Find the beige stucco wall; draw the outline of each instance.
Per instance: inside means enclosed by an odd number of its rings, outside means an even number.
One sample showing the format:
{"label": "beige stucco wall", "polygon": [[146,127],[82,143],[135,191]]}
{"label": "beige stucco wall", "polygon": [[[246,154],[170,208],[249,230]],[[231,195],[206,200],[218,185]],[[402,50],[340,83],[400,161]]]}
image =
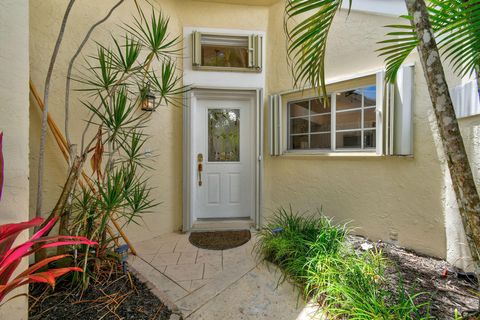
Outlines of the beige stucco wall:
{"label": "beige stucco wall", "polygon": [[[0,95],[2,102],[0,109],[0,131],[4,132],[3,147],[5,162],[5,177],[3,194],[0,204],[0,224],[19,222],[28,220],[29,183],[28,178],[28,123],[28,60],[29,56],[28,47],[28,0],[2,0],[0,4]],[[17,320],[27,319],[27,300],[26,296],[20,296],[0,307],[0,320]],[[17,294],[26,293],[27,287],[23,287],[6,298]],[[25,232],[19,236],[18,240],[24,242],[27,238],[29,232]],[[18,271],[23,270],[27,264],[26,260],[19,266]]]}
{"label": "beige stucco wall", "polygon": [[[323,208],[324,212],[339,222],[350,221],[356,232],[374,239],[389,240],[391,231],[397,233],[399,244],[424,253],[455,260],[463,250],[458,248],[461,235],[450,195],[451,190],[435,132],[436,128],[424,79],[418,59],[415,54],[410,61],[416,64],[414,102],[414,158],[392,157],[385,158],[347,157],[265,157],[264,176],[263,214],[266,219],[278,205],[291,205],[299,210]],[[156,0],[155,7],[161,6],[165,13],[171,17],[171,32],[178,35],[184,26],[254,30],[267,31],[266,95],[292,88],[292,81],[286,61],[285,38],[283,34],[283,1],[269,7],[232,5],[186,0]],[[152,184],[158,187],[153,196],[162,203],[152,214],[145,216],[143,226],[130,226],[126,233],[136,241],[181,228],[182,216],[182,110],[174,107],[162,107],[154,113],[148,131],[154,135],[147,148],[156,151]],[[347,20],[344,11],[336,20],[331,34],[327,58],[327,78],[335,78],[382,68],[383,62],[374,52],[385,33],[384,25],[398,22],[397,18],[353,12]],[[65,75],[68,61],[91,24],[101,18],[116,1],[110,0],[101,1],[85,0],[74,6],[57,63],[52,84],[50,105],[52,116],[63,129],[63,103]],[[30,0],[30,59],[31,77],[41,92],[48,62],[66,3],[61,0]],[[49,136],[47,154],[45,208],[51,208],[58,197],[59,187],[64,181],[66,168],[53,139]],[[31,103],[30,130],[31,211],[34,204],[40,114],[36,105]],[[119,21],[127,22],[135,11],[132,1],[127,1],[113,15],[109,21],[96,30],[92,38],[100,42],[107,41],[110,30],[118,30]],[[478,117],[460,120],[466,143],[475,165],[478,169]],[[86,113],[76,101],[74,93],[72,109],[72,137],[77,141]],[[450,75],[452,85],[456,84],[455,78]],[[90,47],[83,52],[89,53]]]}

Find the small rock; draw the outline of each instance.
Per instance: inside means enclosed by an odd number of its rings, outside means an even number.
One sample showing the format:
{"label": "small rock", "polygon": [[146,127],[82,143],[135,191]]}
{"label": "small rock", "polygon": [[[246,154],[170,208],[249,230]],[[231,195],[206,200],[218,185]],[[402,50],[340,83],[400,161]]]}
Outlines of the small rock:
{"label": "small rock", "polygon": [[365,242],[361,244],[361,249],[365,251],[368,251],[372,249],[373,247],[373,245],[367,242]]}

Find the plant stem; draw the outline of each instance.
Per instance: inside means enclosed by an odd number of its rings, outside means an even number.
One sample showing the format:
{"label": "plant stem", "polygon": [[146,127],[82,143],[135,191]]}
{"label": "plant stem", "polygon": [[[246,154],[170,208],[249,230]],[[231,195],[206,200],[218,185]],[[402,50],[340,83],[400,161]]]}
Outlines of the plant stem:
{"label": "plant stem", "polygon": [[48,113],[48,101],[51,78],[53,70],[63,37],[69,15],[76,0],[70,0],[66,9],[61,26],[51,58],[45,82],[44,93],[44,108],[42,116],[41,131],[39,154],[38,171],[37,176],[38,180],[37,185],[36,213],[36,217],[40,217],[42,213],[43,191],[43,183],[44,167],[45,153]]}
{"label": "plant stem", "polygon": [[93,25],[91,27],[84,38],[77,50],[71,59],[69,63],[66,80],[65,93],[65,135],[69,148],[71,143],[69,132],[70,95],[71,75],[74,63],[86,44],[94,30],[100,25],[109,19],[109,18],[115,10],[117,8],[124,2],[124,0],[120,0],[108,11],[107,15]]}

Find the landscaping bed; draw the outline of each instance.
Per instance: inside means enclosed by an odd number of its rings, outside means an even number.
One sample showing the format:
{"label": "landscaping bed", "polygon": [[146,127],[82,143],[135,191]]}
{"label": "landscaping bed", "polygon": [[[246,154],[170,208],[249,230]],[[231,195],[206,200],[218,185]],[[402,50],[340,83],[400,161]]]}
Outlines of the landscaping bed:
{"label": "landscaping bed", "polygon": [[295,212],[291,209],[279,208],[266,226],[259,231],[256,249],[260,257],[279,266],[283,273],[282,281],[287,280],[297,285],[303,290],[305,298],[317,304],[322,313],[333,319],[355,319],[360,320],[381,319],[410,320],[447,319],[464,320],[477,319],[468,313],[477,309],[478,303],[476,284],[457,277],[459,270],[444,261],[419,255],[407,250],[381,242],[373,243],[363,238],[351,235],[348,227],[334,224],[320,212],[314,215]]}
{"label": "landscaping bed", "polygon": [[464,278],[459,278],[457,275],[460,270],[447,262],[442,260],[418,254],[412,251],[379,241],[375,243],[369,241],[362,237],[354,236],[349,236],[348,241],[352,243],[356,249],[360,251],[362,244],[369,244],[381,249],[389,262],[385,275],[386,280],[385,285],[390,291],[394,291],[402,281],[407,290],[428,293],[417,299],[425,301],[430,300],[430,313],[433,318],[438,319],[453,319],[456,309],[460,315],[464,312],[477,309],[478,305],[478,298],[474,294],[478,291],[474,282]]}
{"label": "landscaping bed", "polygon": [[29,303],[30,307],[29,314],[29,320],[52,320],[57,319],[80,320],[99,319],[112,320],[116,319],[153,320],[166,320],[170,318],[171,311],[149,290],[147,286],[131,274],[126,275],[119,271],[110,274],[90,285],[86,291],[82,293],[78,290],[72,290],[68,281],[58,283],[55,289],[45,289],[45,285],[33,285],[30,289],[31,295]]}

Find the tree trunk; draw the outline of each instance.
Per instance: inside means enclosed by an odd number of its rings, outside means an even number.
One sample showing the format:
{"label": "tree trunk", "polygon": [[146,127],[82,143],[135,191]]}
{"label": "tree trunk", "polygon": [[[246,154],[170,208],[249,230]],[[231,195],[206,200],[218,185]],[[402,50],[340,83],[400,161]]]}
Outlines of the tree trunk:
{"label": "tree trunk", "polygon": [[480,254],[480,199],[476,187],[459,128],[439,52],[432,29],[426,5],[424,0],[405,0],[409,14],[413,19],[412,23],[415,28],[419,42],[418,50],[426,79],[437,122],[438,127],[459,208],[460,213],[468,241],[469,248],[476,265],[477,275],[479,270]]}

